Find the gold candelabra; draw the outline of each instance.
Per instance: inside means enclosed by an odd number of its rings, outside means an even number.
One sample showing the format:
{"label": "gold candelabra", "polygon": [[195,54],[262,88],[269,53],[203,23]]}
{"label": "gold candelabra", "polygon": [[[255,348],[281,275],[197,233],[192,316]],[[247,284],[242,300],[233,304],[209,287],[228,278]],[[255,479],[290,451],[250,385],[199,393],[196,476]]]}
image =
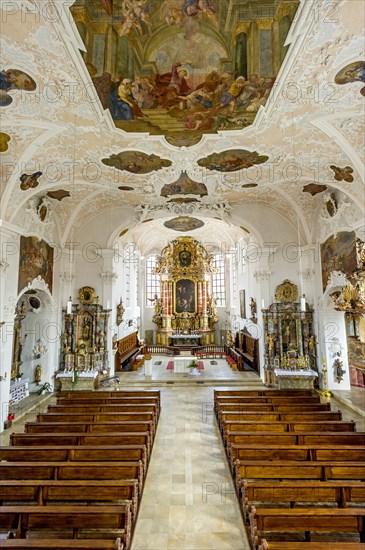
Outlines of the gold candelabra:
{"label": "gold candelabra", "polygon": [[323,398],[325,398],[329,399],[332,397],[332,393],[328,390],[327,385],[327,369],[325,357],[323,357],[322,362],[323,383],[323,390],[321,394]]}

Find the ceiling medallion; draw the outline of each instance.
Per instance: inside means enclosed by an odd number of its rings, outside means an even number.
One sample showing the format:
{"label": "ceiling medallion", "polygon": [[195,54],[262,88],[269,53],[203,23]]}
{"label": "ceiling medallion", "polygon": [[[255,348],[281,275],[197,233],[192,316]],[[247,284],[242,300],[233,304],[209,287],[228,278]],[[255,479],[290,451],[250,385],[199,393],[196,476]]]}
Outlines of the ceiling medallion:
{"label": "ceiling medallion", "polygon": [[353,173],[354,171],[352,167],[348,166],[342,168],[332,165],[330,167],[334,172],[335,173],[334,178],[336,181],[345,181],[349,183],[353,182],[354,180]]}
{"label": "ceiling medallion", "polygon": [[174,218],[165,222],[164,225],[166,228],[176,230],[174,231],[186,232],[194,230],[200,228],[204,226],[204,222],[196,218],[191,217],[187,216],[180,216],[175,218]]}
{"label": "ceiling medallion", "polygon": [[251,152],[243,149],[236,149],[232,150],[228,150],[218,153],[214,153],[206,157],[199,160],[198,161],[199,166],[205,167],[209,170],[223,172],[232,172],[249,168],[255,165],[261,164],[267,161],[269,157],[265,155],[260,155],[255,151]]}
{"label": "ceiling medallion", "polygon": [[173,195],[199,195],[202,197],[208,195],[208,193],[206,185],[200,182],[197,182],[193,180],[187,175],[186,171],[182,171],[180,176],[175,182],[168,184],[164,185],[161,191],[161,196],[166,197]]}
{"label": "ceiling medallion", "polygon": [[[365,61],[356,61],[345,66],[336,74],[335,78],[335,82],[340,85],[356,82],[365,82]],[[360,93],[365,97],[365,86],[361,88]]]}
{"label": "ceiling medallion", "polygon": [[158,156],[153,154],[148,155],[148,154],[138,151],[125,151],[118,154],[113,154],[108,158],[102,159],[102,163],[107,166],[113,167],[122,171],[127,171],[134,174],[145,174],[159,170],[162,168],[171,166],[172,162],[166,159],[162,159]]}
{"label": "ceiling medallion", "polygon": [[310,196],[315,196],[317,194],[327,190],[327,186],[314,183],[310,183],[312,184],[308,184],[303,187],[302,192],[310,193],[312,195]]}

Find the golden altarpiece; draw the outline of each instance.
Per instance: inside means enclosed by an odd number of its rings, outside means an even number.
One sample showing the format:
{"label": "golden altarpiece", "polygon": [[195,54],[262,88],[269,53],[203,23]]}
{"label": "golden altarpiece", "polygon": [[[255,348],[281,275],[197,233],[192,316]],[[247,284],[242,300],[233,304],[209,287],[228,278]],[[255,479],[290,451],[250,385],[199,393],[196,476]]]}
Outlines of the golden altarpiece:
{"label": "golden altarpiece", "polygon": [[166,346],[173,345],[204,345],[215,344],[215,324],[219,321],[214,297],[210,294],[211,275],[217,272],[213,265],[213,256],[208,253],[201,243],[191,237],[181,237],[170,242],[162,251],[158,258],[155,273],[160,276],[160,297],[155,296],[155,301],[153,321],[157,326],[157,344]]}
{"label": "golden altarpiece", "polygon": [[[317,359],[313,320],[313,310],[309,308],[304,297],[298,300],[298,287],[286,279],[275,291],[275,299],[268,309],[262,310],[265,336],[265,357],[264,380],[267,385],[278,385],[277,373],[283,371],[290,371],[290,379],[299,386],[307,381],[312,383],[317,374]],[[310,373],[313,373],[313,380],[303,380],[309,378]],[[294,379],[297,372],[297,377]],[[289,373],[287,378],[289,380]]]}
{"label": "golden altarpiece", "polygon": [[108,321],[110,314],[110,310],[105,310],[99,302],[99,298],[95,294],[95,290],[90,287],[84,287],[79,290],[79,304],[70,304],[70,310],[63,310],[63,332],[62,337],[63,341],[62,360],[61,368],[66,371],[108,371],[108,355],[106,346]]}

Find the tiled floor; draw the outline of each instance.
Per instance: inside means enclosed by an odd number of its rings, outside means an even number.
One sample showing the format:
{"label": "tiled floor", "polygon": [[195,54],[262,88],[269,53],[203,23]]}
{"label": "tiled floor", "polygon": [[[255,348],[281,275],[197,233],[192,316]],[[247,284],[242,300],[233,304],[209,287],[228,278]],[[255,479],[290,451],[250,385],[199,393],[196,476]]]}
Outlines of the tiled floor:
{"label": "tiled floor", "polygon": [[[146,377],[143,368],[136,372],[120,373],[121,384],[117,387],[131,386],[135,389],[161,388],[162,408],[131,550],[201,550],[205,549],[224,550],[248,550],[248,544],[219,432],[212,412],[214,387],[231,389],[238,384],[243,389],[265,388],[254,372],[234,372],[222,361],[218,360],[218,365],[211,365],[209,360],[204,360],[205,370],[199,378],[186,374],[176,374],[166,369],[168,359],[164,357],[154,357],[153,362],[162,361],[161,365],[153,365],[153,377]],[[7,445],[11,431],[23,431],[24,422],[34,420],[37,413],[46,409],[48,404],[54,400],[54,396],[31,396],[18,404],[16,420],[11,428],[0,434],[0,444]],[[363,389],[350,392],[336,392],[332,401],[332,409],[340,408],[343,413],[343,419],[356,419],[358,432],[365,430],[365,420],[363,402]]]}

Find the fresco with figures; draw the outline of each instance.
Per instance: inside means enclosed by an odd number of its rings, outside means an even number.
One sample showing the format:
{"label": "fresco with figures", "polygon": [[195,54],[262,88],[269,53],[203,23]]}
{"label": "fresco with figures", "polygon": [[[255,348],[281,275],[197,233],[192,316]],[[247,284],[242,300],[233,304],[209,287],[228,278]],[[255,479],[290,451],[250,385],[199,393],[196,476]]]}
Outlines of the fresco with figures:
{"label": "fresco with figures", "polygon": [[53,272],[54,249],[44,241],[40,240],[36,237],[27,237],[21,236],[20,242],[19,271],[18,292],[19,292],[36,278],[40,276],[46,283],[52,294]]}
{"label": "fresco with figures", "polygon": [[322,277],[323,287],[323,291],[325,291],[332,271],[341,271],[347,276],[351,275],[357,266],[356,257],[355,232],[340,232],[335,236],[329,237],[321,246]]}
{"label": "fresco with figures", "polygon": [[103,108],[109,109],[116,126],[126,131],[164,135],[171,144],[179,146],[196,144],[204,133],[215,133],[221,130],[238,130],[252,124],[259,109],[266,104],[287,51],[286,39],[299,4],[297,0],[233,0],[228,4],[214,0],[76,0],[71,9],[75,21],[86,50],[82,55]]}

